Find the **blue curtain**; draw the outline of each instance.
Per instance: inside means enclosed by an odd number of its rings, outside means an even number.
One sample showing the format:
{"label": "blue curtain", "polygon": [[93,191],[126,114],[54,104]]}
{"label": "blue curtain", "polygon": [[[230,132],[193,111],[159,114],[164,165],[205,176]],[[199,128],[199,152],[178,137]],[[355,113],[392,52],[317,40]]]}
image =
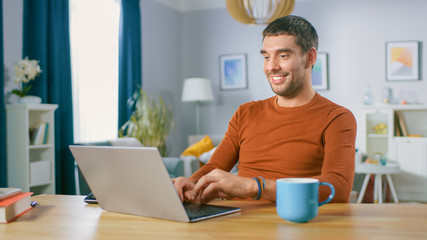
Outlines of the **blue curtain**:
{"label": "blue curtain", "polygon": [[73,144],[73,123],[72,100],[71,62],[70,53],[69,26],[69,6],[68,0],[24,0],[24,12],[23,55],[40,61],[40,66],[43,72],[34,82],[29,94],[36,95],[42,98],[42,103],[47,103],[58,104],[58,108],[55,113],[55,148],[56,192],[62,194],[75,194],[74,177],[73,173],[74,169],[74,161],[68,148],[69,145]]}
{"label": "blue curtain", "polygon": [[128,107],[127,101],[133,94],[142,84],[142,73],[141,69],[142,65],[141,54],[141,17],[140,13],[139,0],[122,0],[121,4],[119,38],[119,93],[118,97],[119,101],[119,111],[118,118],[119,129],[130,117],[133,110]]}
{"label": "blue curtain", "polygon": [[3,2],[4,1],[0,0],[0,151],[0,187],[7,187],[7,170],[6,149],[6,124],[5,109],[4,86],[4,70],[3,47]]}

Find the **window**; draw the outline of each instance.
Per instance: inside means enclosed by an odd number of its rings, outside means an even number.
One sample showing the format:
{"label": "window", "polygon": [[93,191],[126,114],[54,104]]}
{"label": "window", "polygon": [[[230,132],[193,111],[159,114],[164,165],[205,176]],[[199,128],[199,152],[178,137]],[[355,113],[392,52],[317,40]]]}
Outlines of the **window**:
{"label": "window", "polygon": [[74,133],[74,142],[86,142],[99,141],[116,138],[118,130],[118,50],[120,7],[119,0],[70,0],[70,36],[72,67],[73,89]]}

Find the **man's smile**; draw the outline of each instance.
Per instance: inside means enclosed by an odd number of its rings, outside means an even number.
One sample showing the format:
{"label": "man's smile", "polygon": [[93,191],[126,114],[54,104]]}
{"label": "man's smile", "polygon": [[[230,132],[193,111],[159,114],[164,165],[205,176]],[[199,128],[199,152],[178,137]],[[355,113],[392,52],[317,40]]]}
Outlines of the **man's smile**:
{"label": "man's smile", "polygon": [[271,83],[276,84],[280,84],[286,81],[287,77],[290,74],[288,73],[283,73],[285,74],[275,75],[277,74],[273,75],[270,75]]}

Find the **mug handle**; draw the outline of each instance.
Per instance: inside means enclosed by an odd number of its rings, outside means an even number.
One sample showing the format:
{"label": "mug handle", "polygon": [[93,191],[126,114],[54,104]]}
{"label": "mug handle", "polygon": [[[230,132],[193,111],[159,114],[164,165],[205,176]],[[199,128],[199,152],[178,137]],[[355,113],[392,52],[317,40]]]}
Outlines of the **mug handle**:
{"label": "mug handle", "polygon": [[335,194],[335,190],[332,184],[325,182],[320,182],[319,185],[320,187],[320,185],[324,185],[328,186],[331,190],[331,194],[329,196],[326,200],[318,204],[319,207],[329,202],[333,199]]}

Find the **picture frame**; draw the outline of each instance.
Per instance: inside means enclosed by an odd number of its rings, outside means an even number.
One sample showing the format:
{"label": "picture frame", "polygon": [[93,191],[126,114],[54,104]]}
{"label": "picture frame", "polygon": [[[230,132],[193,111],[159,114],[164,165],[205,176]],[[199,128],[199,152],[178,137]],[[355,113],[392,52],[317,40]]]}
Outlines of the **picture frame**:
{"label": "picture frame", "polygon": [[219,56],[220,72],[220,86],[221,90],[229,90],[244,89],[248,88],[247,77],[247,67],[246,54],[243,53],[239,54],[225,54]]}
{"label": "picture frame", "polygon": [[329,88],[329,79],[328,58],[328,54],[324,52],[318,52],[317,54],[317,58],[316,62],[313,66],[312,73],[312,83],[313,89],[317,91],[320,90],[328,90]]}
{"label": "picture frame", "polygon": [[386,43],[386,81],[415,81],[420,80],[420,41],[391,41]]}

